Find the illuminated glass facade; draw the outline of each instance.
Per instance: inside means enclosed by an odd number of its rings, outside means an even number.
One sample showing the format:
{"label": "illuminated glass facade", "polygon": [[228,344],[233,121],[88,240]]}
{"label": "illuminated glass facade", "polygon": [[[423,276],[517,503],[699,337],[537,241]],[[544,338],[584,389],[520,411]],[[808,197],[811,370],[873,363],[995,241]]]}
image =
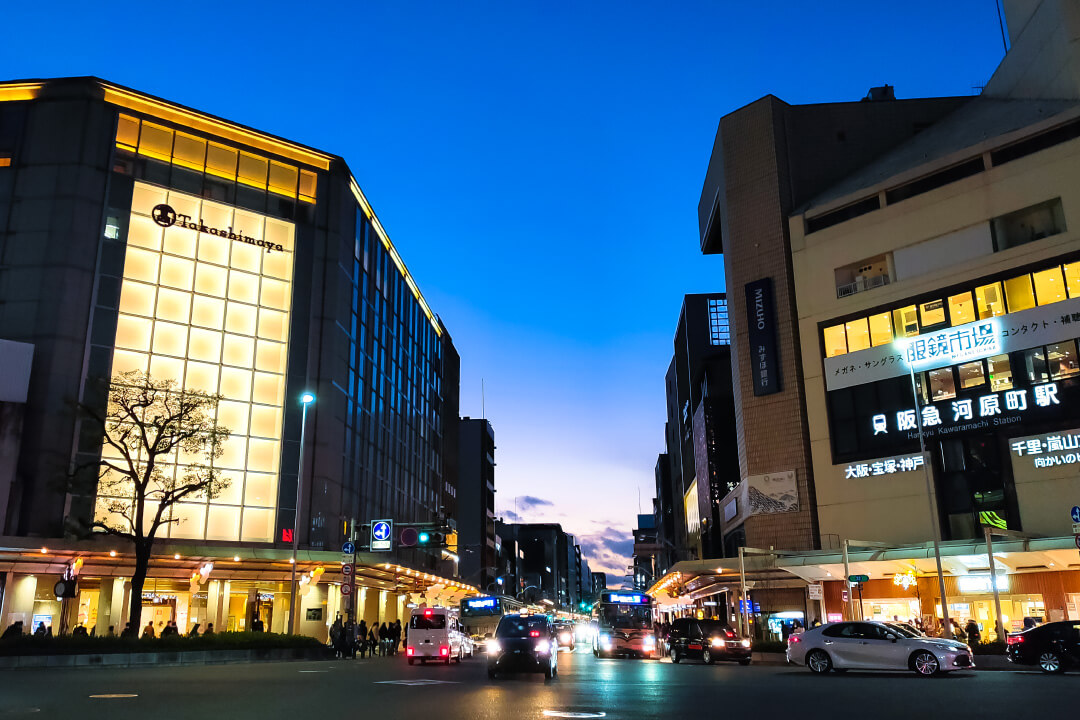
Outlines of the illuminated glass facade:
{"label": "illuminated glass facade", "polygon": [[[217,464],[230,482],[219,498],[179,504],[173,511],[178,522],[166,526],[171,537],[268,542],[273,539],[281,446],[294,242],[294,224],[137,181],[134,187],[123,270],[112,373],[138,370],[158,380],[173,379],[183,388],[221,394],[216,422],[232,431]],[[175,459],[166,472],[183,472],[183,459]],[[165,207],[174,214],[162,218]]]}

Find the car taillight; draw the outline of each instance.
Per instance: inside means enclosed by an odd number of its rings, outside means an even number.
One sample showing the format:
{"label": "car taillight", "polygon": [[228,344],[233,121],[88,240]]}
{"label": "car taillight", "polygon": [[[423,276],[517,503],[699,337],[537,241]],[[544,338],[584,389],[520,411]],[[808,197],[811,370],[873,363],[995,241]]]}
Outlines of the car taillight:
{"label": "car taillight", "polygon": [[735,637],[735,633],[733,631],[729,630],[725,630],[726,637],[729,638],[733,638]]}
{"label": "car taillight", "polygon": [[413,647],[407,647],[407,656],[413,656],[415,651]]}
{"label": "car taillight", "polygon": [[1008,635],[1007,638],[1007,645],[1022,644],[1025,640],[1024,635]]}
{"label": "car taillight", "polygon": [[441,646],[440,649],[440,655],[444,656],[448,656],[450,648],[447,646]]}
{"label": "car taillight", "polygon": [[534,631],[530,631],[530,637],[537,638],[535,637],[540,637],[540,632],[535,630]]}
{"label": "car taillight", "polygon": [[799,643],[801,642],[801,638],[797,635],[792,635],[788,637],[789,643],[794,644]]}

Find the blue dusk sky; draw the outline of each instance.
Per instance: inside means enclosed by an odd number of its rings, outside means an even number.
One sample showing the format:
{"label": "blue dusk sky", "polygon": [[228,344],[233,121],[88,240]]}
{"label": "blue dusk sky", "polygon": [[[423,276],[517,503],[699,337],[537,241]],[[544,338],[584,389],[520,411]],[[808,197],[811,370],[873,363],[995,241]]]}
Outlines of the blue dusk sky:
{"label": "blue dusk sky", "polygon": [[696,208],[718,121],[725,114],[770,93],[792,104],[858,100],[874,85],[893,84],[898,97],[969,95],[986,82],[1004,53],[994,0],[879,2],[639,2],[631,0],[473,2],[195,2],[7,3],[0,59],[2,79],[94,75],[341,155],[346,158],[429,302],[449,328],[462,357],[461,414],[489,417],[497,433],[497,511],[508,520],[559,522],[578,537],[593,569],[624,575],[637,511],[650,512],[657,452],[663,451],[664,381],[682,294],[724,290],[723,257],[700,255]]}

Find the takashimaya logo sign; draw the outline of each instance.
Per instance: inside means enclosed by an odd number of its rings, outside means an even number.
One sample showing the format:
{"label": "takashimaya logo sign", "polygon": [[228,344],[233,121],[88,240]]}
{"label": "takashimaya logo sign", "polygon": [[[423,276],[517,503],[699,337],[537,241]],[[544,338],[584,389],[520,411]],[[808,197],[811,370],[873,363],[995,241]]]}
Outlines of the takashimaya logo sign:
{"label": "takashimaya logo sign", "polygon": [[152,209],[151,216],[155,223],[162,227],[167,228],[177,226],[216,236],[265,248],[267,253],[274,251],[281,252],[285,250],[282,245],[263,240],[257,240],[249,236],[244,235],[242,231],[234,232],[232,226],[225,229],[209,227],[200,218],[198,222],[193,222],[191,216],[176,212],[170,205],[162,203],[157,205]]}

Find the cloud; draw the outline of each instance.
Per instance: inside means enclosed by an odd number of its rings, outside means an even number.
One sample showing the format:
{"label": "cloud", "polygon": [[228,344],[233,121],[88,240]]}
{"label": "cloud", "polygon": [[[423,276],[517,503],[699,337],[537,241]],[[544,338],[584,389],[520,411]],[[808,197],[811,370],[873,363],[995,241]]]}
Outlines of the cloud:
{"label": "cloud", "polygon": [[511,523],[519,523],[523,522],[523,518],[517,513],[513,511],[508,510],[504,510],[497,514],[501,517],[500,518]]}
{"label": "cloud", "polygon": [[589,560],[591,570],[608,573],[610,585],[626,575],[628,566],[632,564],[633,538],[631,533],[611,527],[605,527],[595,532],[580,533],[576,536],[584,557]]}
{"label": "cloud", "polygon": [[533,496],[523,495],[515,498],[515,502],[520,506],[523,506],[525,510],[532,510],[538,507],[547,506],[555,506],[552,501]]}

